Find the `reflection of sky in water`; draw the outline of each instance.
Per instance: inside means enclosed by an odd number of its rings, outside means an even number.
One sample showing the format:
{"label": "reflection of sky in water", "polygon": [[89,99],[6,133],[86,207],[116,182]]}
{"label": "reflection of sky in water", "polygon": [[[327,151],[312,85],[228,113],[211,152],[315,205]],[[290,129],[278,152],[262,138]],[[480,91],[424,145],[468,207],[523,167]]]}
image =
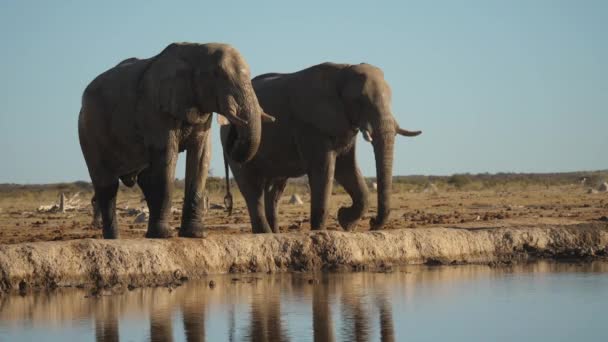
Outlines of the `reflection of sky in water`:
{"label": "reflection of sky in water", "polygon": [[171,292],[164,288],[135,290],[121,295],[103,297],[98,299],[84,298],[85,292],[78,290],[64,290],[51,295],[39,294],[25,297],[9,296],[0,299],[0,341],[92,341],[118,334],[121,341],[148,341],[151,330],[177,341],[187,340],[187,331],[194,335],[205,335],[208,341],[249,340],[253,336],[266,336],[269,340],[277,339],[307,341],[333,339],[337,341],[354,339],[357,335],[371,341],[384,340],[432,341],[448,338],[452,341],[497,341],[530,340],[538,341],[581,340],[605,340],[608,336],[604,312],[608,304],[608,262],[583,265],[541,263],[532,265],[493,269],[485,266],[428,267],[410,267],[387,274],[363,273],[318,275],[319,283],[309,284],[310,274],[263,276],[252,282],[231,282],[233,277],[246,278],[251,276],[215,276],[216,288],[210,289],[204,284],[190,283]]}

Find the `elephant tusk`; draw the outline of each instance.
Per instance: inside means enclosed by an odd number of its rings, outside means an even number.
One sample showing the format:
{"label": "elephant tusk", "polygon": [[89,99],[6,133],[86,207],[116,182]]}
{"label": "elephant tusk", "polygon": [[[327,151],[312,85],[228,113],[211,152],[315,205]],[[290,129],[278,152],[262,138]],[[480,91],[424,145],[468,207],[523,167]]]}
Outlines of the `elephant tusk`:
{"label": "elephant tusk", "polygon": [[411,137],[417,136],[421,134],[423,132],[421,131],[411,131],[397,127],[397,132],[399,135]]}
{"label": "elephant tusk", "polygon": [[364,139],[368,142],[372,142],[373,139],[372,138],[370,134],[367,130],[363,130],[361,131]]}
{"label": "elephant tusk", "polygon": [[261,117],[263,122],[275,122],[276,120],[276,118],[264,112],[262,112]]}
{"label": "elephant tusk", "polygon": [[234,124],[238,126],[247,126],[249,122],[233,114],[222,114],[225,118],[229,120],[232,124]]}
{"label": "elephant tusk", "polygon": [[221,115],[217,115],[217,121],[220,126],[227,125],[231,124],[230,123],[225,117]]}

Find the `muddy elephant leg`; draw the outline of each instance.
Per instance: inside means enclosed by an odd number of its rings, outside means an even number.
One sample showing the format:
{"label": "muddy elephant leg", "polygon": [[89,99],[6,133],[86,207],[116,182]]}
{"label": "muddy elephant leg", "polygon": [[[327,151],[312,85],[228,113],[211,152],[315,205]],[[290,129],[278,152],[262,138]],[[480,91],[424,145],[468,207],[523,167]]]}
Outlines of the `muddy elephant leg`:
{"label": "muddy elephant leg", "polygon": [[169,146],[163,150],[154,150],[150,152],[151,158],[150,166],[139,174],[138,180],[138,184],[144,193],[150,213],[146,238],[166,238],[171,236],[170,221],[171,200],[174,183],[175,166],[177,157],[177,146]]}
{"label": "muddy elephant leg", "polygon": [[91,200],[91,205],[93,209],[93,219],[91,225],[95,228],[101,228],[102,226],[102,221],[101,214],[95,195],[94,195]]}
{"label": "muddy elephant leg", "polygon": [[336,159],[335,179],[342,185],[351,198],[353,203],[350,207],[341,207],[338,211],[338,221],[342,228],[349,231],[355,228],[356,224],[368,209],[369,204],[368,199],[369,194],[367,186],[363,177],[356,163],[355,152],[355,147]]}
{"label": "muddy elephant leg", "polygon": [[203,136],[193,142],[187,149],[185,191],[181,225],[178,236],[185,237],[201,238],[207,236],[203,226],[205,186],[207,178],[211,156],[211,135],[209,129],[202,134]]}
{"label": "muddy elephant leg", "polygon": [[279,200],[283,193],[287,182],[287,178],[279,178],[281,179],[272,180],[267,183],[265,189],[264,197],[265,205],[265,213],[270,227],[274,233],[279,233],[278,216],[278,205]]}
{"label": "muddy elephant leg", "polygon": [[311,167],[308,173],[311,191],[311,230],[324,230],[327,216],[329,200],[332,190],[336,158],[334,152],[328,151],[318,158],[312,159]]}
{"label": "muddy elephant leg", "polygon": [[231,168],[235,179],[246,202],[252,226],[252,230],[254,234],[263,233],[272,233],[264,212],[264,179],[258,175],[252,173],[244,172],[244,170],[231,164]]}
{"label": "muddy elephant leg", "polygon": [[119,183],[117,178],[116,180],[108,185],[102,186],[94,186],[95,190],[95,194],[96,204],[101,212],[103,237],[105,239],[117,239],[119,236],[118,227],[116,217],[116,197]]}

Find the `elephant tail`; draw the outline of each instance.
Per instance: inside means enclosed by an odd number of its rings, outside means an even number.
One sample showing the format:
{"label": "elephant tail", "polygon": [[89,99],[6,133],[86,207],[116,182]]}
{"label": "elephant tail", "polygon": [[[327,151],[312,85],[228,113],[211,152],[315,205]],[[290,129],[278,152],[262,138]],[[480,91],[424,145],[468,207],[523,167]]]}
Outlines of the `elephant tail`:
{"label": "elephant tail", "polygon": [[229,216],[231,216],[233,207],[233,199],[230,190],[229,166],[227,157],[225,153],[223,154],[224,158],[225,173],[226,187],[226,194],[224,198],[224,204]]}

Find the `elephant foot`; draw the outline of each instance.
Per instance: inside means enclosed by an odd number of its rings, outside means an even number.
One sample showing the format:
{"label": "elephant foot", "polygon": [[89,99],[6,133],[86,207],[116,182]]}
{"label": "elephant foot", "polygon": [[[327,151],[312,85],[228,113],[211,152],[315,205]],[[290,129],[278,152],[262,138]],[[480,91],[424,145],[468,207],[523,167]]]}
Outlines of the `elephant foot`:
{"label": "elephant foot", "polygon": [[104,239],[118,239],[119,237],[118,229],[115,226],[114,228],[108,229],[104,228],[102,234]]}
{"label": "elephant foot", "polygon": [[[340,208],[338,211],[338,221],[340,225],[344,230],[349,231],[353,231],[356,227],[357,222],[359,221],[360,217],[356,217],[356,216],[349,213],[349,208]],[[354,218],[352,217],[355,216]]]}
{"label": "elephant foot", "polygon": [[384,226],[385,222],[380,222],[375,218],[371,218],[370,221],[370,230],[382,230]]}
{"label": "elephant foot", "polygon": [[148,228],[147,232],[145,236],[147,238],[169,238],[173,236],[173,233],[171,229],[168,224],[165,224],[158,223],[154,224],[150,224]]}
{"label": "elephant foot", "polygon": [[272,234],[273,232],[272,230],[264,231],[266,230],[253,230],[253,234]]}
{"label": "elephant foot", "polygon": [[183,224],[180,228],[178,234],[179,237],[192,238],[206,238],[208,235],[202,223],[191,223],[189,224]]}
{"label": "elephant foot", "polygon": [[263,227],[255,227],[257,226],[252,227],[252,230],[253,234],[258,234],[273,233],[273,232],[268,225],[264,225]]}

